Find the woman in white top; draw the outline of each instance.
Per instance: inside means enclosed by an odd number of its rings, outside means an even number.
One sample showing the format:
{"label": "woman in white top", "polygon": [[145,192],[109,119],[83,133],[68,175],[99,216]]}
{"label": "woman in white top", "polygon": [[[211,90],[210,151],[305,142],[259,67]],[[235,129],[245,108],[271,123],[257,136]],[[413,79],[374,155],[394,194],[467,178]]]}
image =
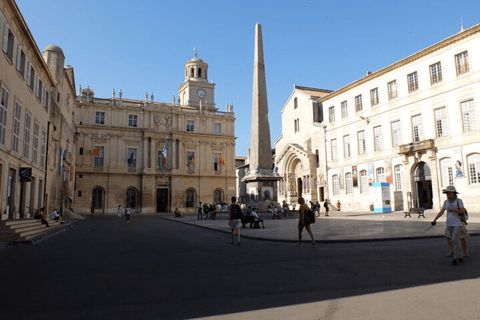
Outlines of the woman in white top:
{"label": "woman in white top", "polygon": [[447,199],[443,204],[442,208],[433,221],[431,225],[435,225],[437,220],[447,211],[447,218],[446,220],[447,230],[450,236],[453,247],[454,255],[454,259],[452,262],[453,265],[457,265],[464,260],[463,258],[460,240],[460,234],[462,230],[463,224],[459,217],[459,214],[465,213],[464,205],[462,200],[457,197],[458,192],[456,190],[454,186],[449,186],[442,192],[447,195]]}

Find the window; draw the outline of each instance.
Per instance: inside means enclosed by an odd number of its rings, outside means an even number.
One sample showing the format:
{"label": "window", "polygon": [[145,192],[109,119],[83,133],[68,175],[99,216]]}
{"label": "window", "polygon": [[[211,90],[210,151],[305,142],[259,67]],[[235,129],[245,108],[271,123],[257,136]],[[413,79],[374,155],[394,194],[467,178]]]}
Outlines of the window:
{"label": "window", "polygon": [[49,92],[45,89],[44,95],[43,98],[43,105],[46,111],[48,111],[49,108],[50,96]]}
{"label": "window", "polygon": [[480,183],[480,154],[476,153],[478,154],[473,154],[467,157],[467,160],[469,168],[469,178],[470,184],[475,184]]}
{"label": "window", "polygon": [[362,101],[362,95],[359,95],[355,97],[355,106],[356,112],[362,111],[363,106]]}
{"label": "window", "polygon": [[332,139],[331,142],[331,148],[332,156],[332,160],[336,160],[338,159],[337,148],[337,141],[336,139]]}
{"label": "window", "polygon": [[298,107],[298,100],[296,96],[294,99],[294,109],[297,109]]}
{"label": "window", "polygon": [[24,143],[23,156],[28,159],[29,157],[30,140],[31,124],[31,114],[27,111],[26,111],[25,115],[25,119],[24,138]]}
{"label": "window", "polygon": [[195,153],[193,152],[187,152],[186,154],[187,166],[187,170],[195,171]]}
{"label": "window", "polygon": [[26,56],[21,46],[19,44],[17,51],[17,55],[16,68],[18,72],[22,78],[25,78],[25,72],[26,60]]}
{"label": "window", "polygon": [[102,189],[97,187],[98,188],[93,189],[92,194],[92,207],[95,208],[102,208],[103,196],[103,191]]}
{"label": "window", "polygon": [[187,132],[194,132],[195,130],[195,124],[193,120],[187,120],[186,129]]}
{"label": "window", "polygon": [[5,145],[6,129],[7,116],[8,100],[9,93],[6,89],[6,88],[2,86],[1,89],[0,111],[0,144]]}
{"label": "window", "polygon": [[3,50],[10,61],[13,62],[13,55],[15,38],[13,34],[10,29],[9,25],[5,22],[4,35]]}
{"label": "window", "polygon": [[299,119],[294,119],[294,131],[295,133],[299,132]]}
{"label": "window", "polygon": [[136,168],[137,154],[137,149],[135,148],[128,148],[128,154],[127,165],[129,169],[134,169]]}
{"label": "window", "polygon": [[196,200],[196,194],[194,189],[189,189],[187,190],[186,191],[186,207],[188,208],[192,208],[195,206]]}
{"label": "window", "polygon": [[398,165],[394,167],[395,176],[395,180],[396,190],[399,191],[403,190],[403,188],[402,187],[404,178],[403,177],[403,165]]}
{"label": "window", "polygon": [[456,55],[455,56],[455,60],[456,66],[457,76],[462,74],[467,73],[470,71],[469,64],[468,55],[468,51],[465,51],[461,53]]}
{"label": "window", "polygon": [[439,62],[432,65],[430,65],[430,75],[431,83],[432,85],[438,83],[442,81],[442,72],[441,63]]}
{"label": "window", "polygon": [[349,135],[347,135],[343,137],[344,143],[344,156],[345,158],[349,158],[351,155],[350,140]]}
{"label": "window", "polygon": [[375,88],[370,91],[371,105],[372,106],[374,106],[378,104],[379,103],[378,88]]}
{"label": "window", "polygon": [[401,124],[399,120],[398,120],[391,123],[392,137],[392,147],[396,147],[400,145],[402,142]]}
{"label": "window", "polygon": [[366,147],[365,132],[362,130],[357,133],[358,141],[358,154],[361,155],[365,153],[366,151]]}
{"label": "window", "polygon": [[39,123],[35,121],[34,125],[33,140],[32,163],[37,163],[38,154],[39,136]]}
{"label": "window", "polygon": [[382,126],[378,126],[374,128],[374,149],[375,151],[379,151],[383,149],[383,139],[381,127]]}
{"label": "window", "polygon": [[435,119],[435,123],[436,135],[438,137],[443,137],[448,136],[447,115],[446,109],[447,108],[444,107],[437,109],[434,110]]}
{"label": "window", "polygon": [[223,191],[221,189],[218,189],[214,190],[214,203],[221,203],[225,202],[223,200]]}
{"label": "window", "polygon": [[396,80],[390,81],[387,85],[389,100],[391,100],[397,98],[397,91]]}
{"label": "window", "polygon": [[42,132],[42,142],[41,149],[40,162],[40,166],[43,168],[45,165],[46,146],[46,136],[47,134],[45,129],[43,129]]}
{"label": "window", "polygon": [[221,154],[222,153],[214,153],[214,171],[219,172],[223,171],[222,170],[223,162],[223,158]]}
{"label": "window", "polygon": [[14,122],[13,126],[12,145],[12,150],[16,152],[18,152],[19,133],[20,129],[20,127],[21,105],[17,102],[15,102]]}
{"label": "window", "polygon": [[341,104],[341,108],[342,118],[346,118],[348,115],[348,110],[347,101],[343,101]]}
{"label": "window", "polygon": [[105,112],[96,112],[95,123],[96,124],[105,124]]}
{"label": "window", "polygon": [[329,121],[330,123],[335,122],[335,110],[333,106],[329,108]]}
{"label": "window", "polygon": [[424,140],[424,132],[423,128],[422,119],[421,115],[417,115],[412,117],[413,140],[415,142],[416,142]]}
{"label": "window", "polygon": [[159,170],[167,169],[166,168],[166,160],[167,160],[162,150],[159,150],[157,156],[157,165]]}
{"label": "window", "polygon": [[376,169],[377,179],[377,183],[386,182],[386,176],[385,171],[383,167],[381,167]]}
{"label": "window", "polygon": [[94,149],[94,159],[93,157],[94,163],[94,167],[97,168],[102,168],[104,163],[104,147],[100,146],[95,146]]}
{"label": "window", "polygon": [[363,193],[364,193],[368,192],[368,188],[369,186],[367,172],[366,170],[362,170],[359,172],[360,178],[360,192]]}
{"label": "window", "polygon": [[28,62],[27,67],[27,84],[29,88],[33,91],[35,90],[35,81],[36,75],[35,70],[30,62]]}
{"label": "window", "polygon": [[83,148],[79,148],[79,155],[83,155],[83,151],[84,149]]}
{"label": "window", "polygon": [[43,82],[38,77],[37,87],[35,91],[36,93],[37,98],[43,103],[43,93],[44,89]]}
{"label": "window", "polygon": [[462,102],[461,105],[464,132],[477,131],[478,129],[476,112],[473,100],[467,100],[469,101]]}
{"label": "window", "polygon": [[338,175],[334,175],[332,176],[333,190],[333,194],[335,195],[339,195],[340,186],[339,182],[339,178]]}
{"label": "window", "polygon": [[131,187],[127,189],[126,196],[126,205],[130,207],[131,208],[136,208],[137,206],[138,191],[135,188]]}
{"label": "window", "polygon": [[445,158],[440,160],[440,167],[442,182],[442,187],[446,187],[450,185],[454,186],[454,182],[453,167],[451,163],[451,159],[449,158]]}
{"label": "window", "polygon": [[129,115],[129,127],[137,127],[137,115]]}
{"label": "window", "polygon": [[349,172],[345,174],[346,184],[346,194],[352,194],[353,192],[353,184],[352,173]]}
{"label": "window", "polygon": [[219,135],[223,134],[222,133],[222,128],[221,123],[215,123],[214,126],[214,134]]}
{"label": "window", "polygon": [[413,72],[413,73],[407,75],[408,83],[408,88],[410,93],[415,91],[418,90],[418,79],[417,72]]}

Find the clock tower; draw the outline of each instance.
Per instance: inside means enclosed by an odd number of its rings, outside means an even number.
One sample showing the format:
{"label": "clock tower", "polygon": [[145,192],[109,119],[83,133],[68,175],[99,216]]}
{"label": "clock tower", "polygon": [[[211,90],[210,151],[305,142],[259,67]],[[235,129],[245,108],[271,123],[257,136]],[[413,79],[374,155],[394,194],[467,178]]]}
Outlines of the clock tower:
{"label": "clock tower", "polygon": [[197,51],[194,49],[195,57],[185,63],[185,76],[184,83],[180,86],[178,91],[181,105],[193,107],[197,109],[202,109],[216,111],[214,99],[214,90],[215,84],[213,82],[208,83],[208,64],[197,56]]}

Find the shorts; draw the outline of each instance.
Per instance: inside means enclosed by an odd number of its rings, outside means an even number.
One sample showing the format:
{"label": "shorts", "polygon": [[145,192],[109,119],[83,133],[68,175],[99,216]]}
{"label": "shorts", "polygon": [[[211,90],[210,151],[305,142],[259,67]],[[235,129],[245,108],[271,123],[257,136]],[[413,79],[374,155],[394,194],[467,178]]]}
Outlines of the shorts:
{"label": "shorts", "polygon": [[235,219],[231,220],[230,224],[229,224],[232,231],[235,230],[239,230],[241,225],[241,220],[239,219]]}

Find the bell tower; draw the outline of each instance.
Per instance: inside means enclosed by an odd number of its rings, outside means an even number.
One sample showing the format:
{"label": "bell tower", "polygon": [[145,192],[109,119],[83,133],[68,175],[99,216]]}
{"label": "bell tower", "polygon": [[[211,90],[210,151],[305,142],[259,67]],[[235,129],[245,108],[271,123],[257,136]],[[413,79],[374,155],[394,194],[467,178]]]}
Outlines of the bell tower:
{"label": "bell tower", "polygon": [[184,83],[180,85],[178,91],[181,105],[193,107],[197,109],[216,111],[214,99],[214,90],[215,84],[213,82],[208,83],[208,64],[198,57],[197,51],[194,48],[195,56],[185,64],[185,76]]}

